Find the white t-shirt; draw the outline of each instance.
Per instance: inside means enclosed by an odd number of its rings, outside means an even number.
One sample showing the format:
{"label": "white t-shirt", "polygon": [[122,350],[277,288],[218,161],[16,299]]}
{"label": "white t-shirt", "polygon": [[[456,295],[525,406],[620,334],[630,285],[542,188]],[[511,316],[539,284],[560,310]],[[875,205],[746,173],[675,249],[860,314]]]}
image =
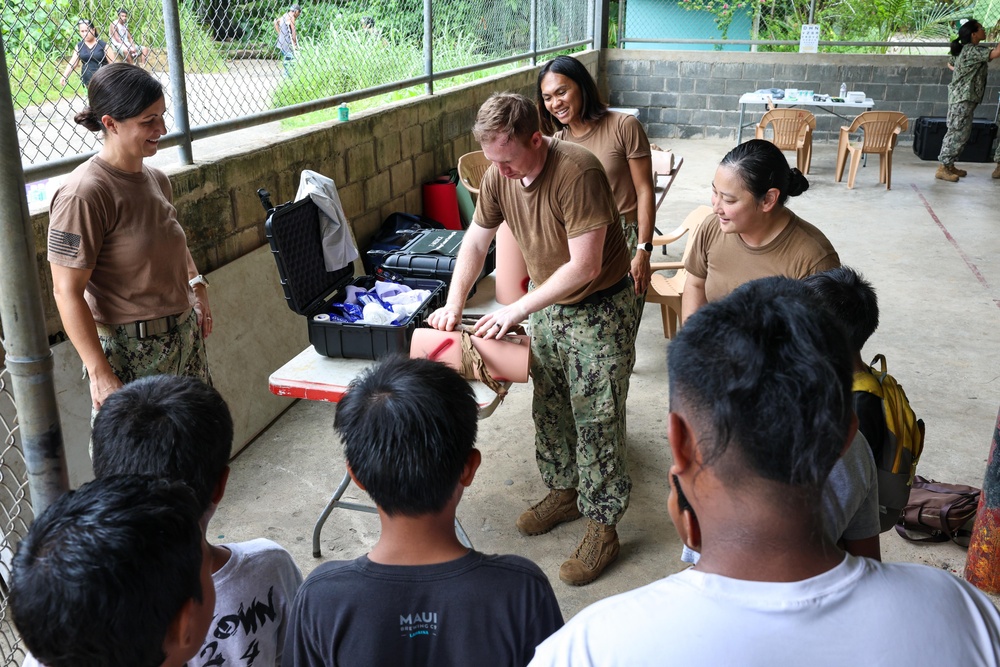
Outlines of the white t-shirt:
{"label": "white t-shirt", "polygon": [[856,540],[872,537],[880,533],[877,471],[870,447],[860,429],[843,456],[835,464],[824,487],[822,516],[828,536],[835,543],[841,539]]}
{"label": "white t-shirt", "polygon": [[256,539],[245,542],[221,545],[231,550],[230,560],[212,576],[216,587],[216,602],[214,616],[204,643],[198,654],[188,662],[188,667],[199,667],[211,665],[248,665],[263,666],[280,665],[289,608],[303,579],[300,571],[287,551],[275,542],[265,539]]}
{"label": "white t-shirt", "polygon": [[597,602],[587,608],[539,646],[529,667],[599,665],[603,667],[657,665],[765,667],[847,665],[915,667],[920,665],[993,666],[1000,664],[1000,615],[986,596],[964,581],[936,568],[908,563],[884,563],[848,555],[840,565],[818,576],[791,584],[744,581],[688,569],[641,588]]}

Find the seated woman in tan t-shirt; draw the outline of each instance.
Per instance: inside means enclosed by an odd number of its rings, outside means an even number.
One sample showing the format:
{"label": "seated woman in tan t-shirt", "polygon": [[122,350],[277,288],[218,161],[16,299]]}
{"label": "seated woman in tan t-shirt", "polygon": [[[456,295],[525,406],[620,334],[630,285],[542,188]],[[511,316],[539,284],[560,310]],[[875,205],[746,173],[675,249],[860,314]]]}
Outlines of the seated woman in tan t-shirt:
{"label": "seated woman in tan t-shirt", "polygon": [[751,140],[732,149],[721,162],[713,181],[713,214],[703,222],[690,241],[693,245],[685,264],[687,276],[682,299],[682,322],[706,303],[722,298],[744,283],[757,278],[779,275],[797,279],[840,266],[840,260],[832,245],[820,230],[800,218],[784,206],[788,197],[799,195],[808,189],[809,183],[798,169],[790,168],[785,157],[775,145],[765,140]]}

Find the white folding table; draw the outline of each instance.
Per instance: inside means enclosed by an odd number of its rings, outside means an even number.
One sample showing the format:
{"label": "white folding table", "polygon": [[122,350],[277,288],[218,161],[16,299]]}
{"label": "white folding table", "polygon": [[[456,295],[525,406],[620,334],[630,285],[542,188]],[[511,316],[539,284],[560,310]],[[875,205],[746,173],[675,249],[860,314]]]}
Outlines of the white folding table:
{"label": "white folding table", "polygon": [[[742,132],[744,128],[755,125],[755,123],[744,124],[745,109],[747,105],[755,105],[766,106],[771,103],[776,107],[804,107],[812,109],[817,109],[836,116],[846,121],[852,121],[854,116],[861,112],[874,109],[875,103],[872,98],[867,98],[862,102],[858,103],[838,102],[818,102],[811,99],[796,98],[792,100],[780,99],[773,99],[772,96],[758,93],[744,93],[739,100],[740,105],[737,144],[742,143]],[[856,112],[850,116],[844,113]]]}
{"label": "white folding table", "polygon": [[[335,403],[339,402],[348,389],[350,382],[374,362],[370,360],[330,358],[319,354],[313,347],[309,346],[269,376],[269,388],[272,394],[281,396]],[[322,528],[331,513],[335,508],[372,513],[378,513],[374,506],[340,500],[351,483],[350,475],[346,471],[344,476],[315,524],[312,537],[313,555],[317,558],[321,556],[320,540]],[[495,278],[490,274],[480,281],[475,295],[468,302],[465,309],[465,315],[479,314],[495,310],[498,306],[495,300]],[[479,418],[483,419],[491,415],[500,403],[500,397],[480,381],[470,380],[479,409]],[[456,533],[462,544],[472,549],[472,543],[456,517],[455,523]]]}

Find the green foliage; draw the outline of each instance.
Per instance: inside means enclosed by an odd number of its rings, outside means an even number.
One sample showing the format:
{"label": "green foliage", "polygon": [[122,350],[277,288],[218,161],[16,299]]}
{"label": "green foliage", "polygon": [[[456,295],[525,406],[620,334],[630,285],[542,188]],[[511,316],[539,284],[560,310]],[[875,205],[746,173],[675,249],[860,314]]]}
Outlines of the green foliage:
{"label": "green foliage", "polygon": [[[370,32],[362,29],[339,30],[332,27],[317,40],[300,35],[300,50],[291,65],[291,73],[274,92],[273,106],[280,107],[360,90],[422,75],[424,65],[422,48],[403,35],[391,32]],[[455,69],[482,61],[482,55],[476,55],[482,48],[480,37],[443,24],[435,37],[434,66],[437,71]],[[425,90],[422,85],[352,102],[350,108],[355,112],[422,94]],[[516,67],[516,63],[436,81],[435,88],[440,89],[478,79]],[[335,108],[284,121],[283,127],[300,127],[336,117]]]}
{"label": "green foliage", "polygon": [[[734,17],[738,13],[748,13],[752,10],[747,8],[752,4],[749,0],[681,0],[680,6],[689,11],[704,11],[712,14],[722,40],[728,39],[728,32]],[[716,50],[722,50],[722,45],[716,45]]]}
{"label": "green foliage", "polygon": [[987,31],[989,40],[994,41],[1000,39],[1000,0],[979,0],[975,5],[977,17]]}
{"label": "green foliage", "polygon": [[[971,14],[975,0],[958,0],[948,3],[931,0],[829,0],[817,3],[814,21],[820,25],[820,40],[827,41],[887,42],[892,41],[950,41],[955,21]],[[808,22],[809,0],[763,0],[761,5],[760,38],[774,40],[798,40],[802,25]],[[825,52],[844,52],[855,51],[886,53],[889,45],[877,47],[824,47]],[[760,47],[774,51],[797,51],[798,46]],[[1000,0],[990,0],[999,4]]]}

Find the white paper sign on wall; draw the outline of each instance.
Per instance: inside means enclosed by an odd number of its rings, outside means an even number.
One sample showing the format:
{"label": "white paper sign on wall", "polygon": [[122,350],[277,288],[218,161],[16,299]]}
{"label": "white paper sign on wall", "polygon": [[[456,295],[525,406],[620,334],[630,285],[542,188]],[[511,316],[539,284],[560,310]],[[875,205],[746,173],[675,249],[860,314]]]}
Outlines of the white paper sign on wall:
{"label": "white paper sign on wall", "polygon": [[799,51],[801,53],[817,53],[819,40],[820,28],[819,24],[803,24],[801,28]]}

